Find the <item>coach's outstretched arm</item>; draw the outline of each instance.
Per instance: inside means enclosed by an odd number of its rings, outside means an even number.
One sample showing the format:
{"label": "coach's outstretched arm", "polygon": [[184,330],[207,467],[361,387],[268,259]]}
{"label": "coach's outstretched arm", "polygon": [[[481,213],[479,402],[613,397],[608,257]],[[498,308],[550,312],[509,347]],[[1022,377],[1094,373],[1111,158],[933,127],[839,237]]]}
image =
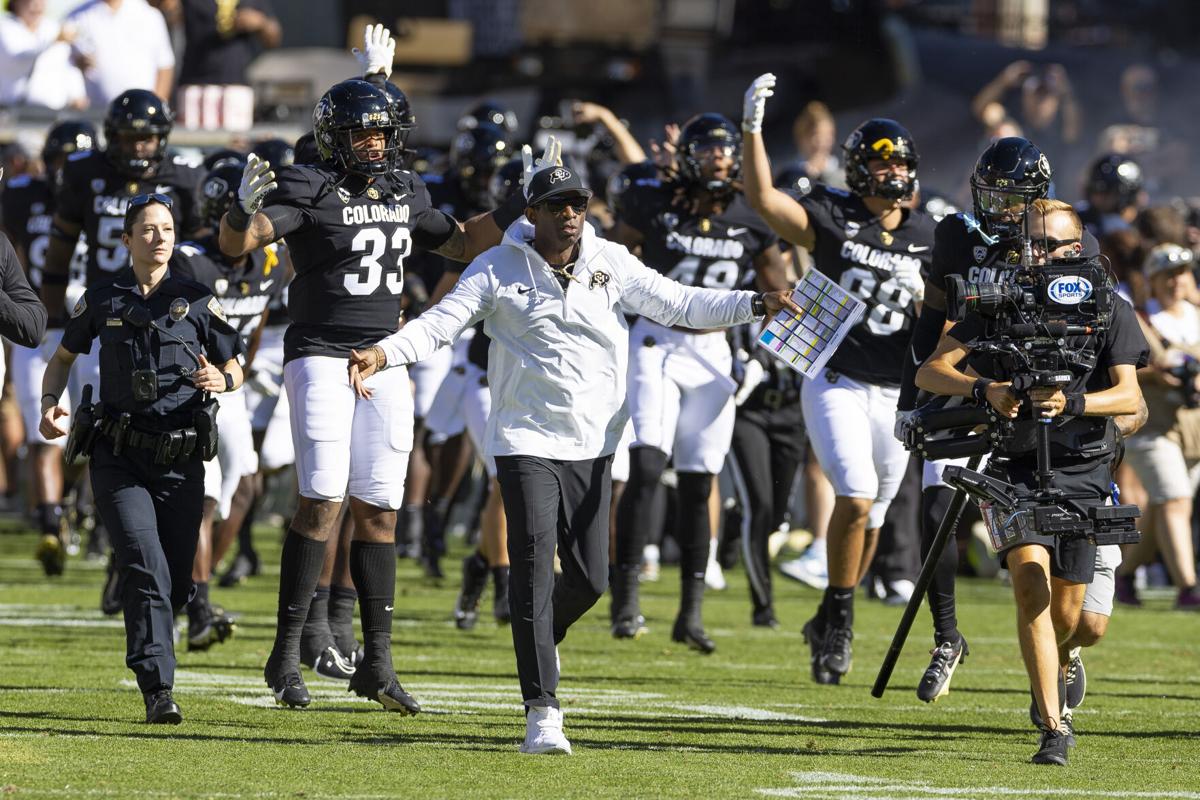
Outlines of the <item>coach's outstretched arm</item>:
{"label": "coach's outstretched arm", "polygon": [[815,234],[806,211],[794,198],[773,186],[770,163],[761,134],[766,99],[772,95],[776,79],[773,74],[767,73],[755,79],[745,94],[742,128],[744,141],[743,166],[743,192],[748,202],[777,235],[788,241],[810,250],[815,242]]}

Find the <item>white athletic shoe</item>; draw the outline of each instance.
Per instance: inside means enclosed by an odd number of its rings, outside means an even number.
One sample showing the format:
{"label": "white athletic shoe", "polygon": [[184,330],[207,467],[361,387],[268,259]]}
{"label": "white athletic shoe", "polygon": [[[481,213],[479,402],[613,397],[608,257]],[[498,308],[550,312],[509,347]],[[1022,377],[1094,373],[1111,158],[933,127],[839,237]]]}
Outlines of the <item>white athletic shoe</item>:
{"label": "white athletic shoe", "polygon": [[563,716],[560,709],[546,706],[536,706],[529,709],[526,717],[527,727],[526,737],[519,751],[524,754],[567,755],[572,754],[572,747],[563,732]]}
{"label": "white athletic shoe", "polygon": [[660,572],[660,550],[657,545],[649,544],[644,547],[643,554],[643,558],[639,573],[639,582],[655,582],[659,580]]}
{"label": "white athletic shoe", "polygon": [[710,541],[710,550],[705,575],[705,584],[708,589],[715,591],[722,591],[726,589],[727,585],[722,568],[716,557],[718,541],[715,538]]}
{"label": "white athletic shoe", "polygon": [[828,585],[828,579],[827,564],[824,552],[816,552],[811,547],[804,554],[797,558],[780,564],[779,569],[783,575],[818,590],[824,590]]}

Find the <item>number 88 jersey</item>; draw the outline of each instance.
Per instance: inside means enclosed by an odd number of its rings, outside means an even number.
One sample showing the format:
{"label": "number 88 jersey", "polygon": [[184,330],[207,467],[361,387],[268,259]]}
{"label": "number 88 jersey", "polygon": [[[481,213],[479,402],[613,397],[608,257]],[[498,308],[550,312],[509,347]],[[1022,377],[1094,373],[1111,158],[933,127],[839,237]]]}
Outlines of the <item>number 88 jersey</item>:
{"label": "number 88 jersey", "polygon": [[352,349],[360,349],[396,331],[400,322],[404,262],[414,249],[414,234],[420,244],[423,227],[443,231],[424,238],[439,242],[445,239],[446,215],[430,206],[428,191],[418,175],[402,170],[369,181],[359,175],[347,175],[322,167],[294,165],[277,170],[278,187],[266,196],[263,212],[271,219],[277,236],[285,239],[296,274],[289,288],[288,310],[291,323],[285,335],[285,361],[304,356],[348,357]]}
{"label": "number 88 jersey", "polygon": [[934,221],[920,210],[905,209],[902,224],[894,230],[884,231],[858,195],[819,184],[809,194],[799,199],[809,216],[815,239],[812,254],[815,268],[867,304],[866,314],[853,328],[828,362],[829,369],[853,379],[876,385],[900,386],[901,372],[917,311],[913,296],[896,282],[894,275],[898,267],[916,265],[922,275],[928,274],[932,253]]}
{"label": "number 88 jersey", "polygon": [[643,178],[630,186],[621,197],[619,219],[642,234],[641,256],[644,263],[667,277],[689,286],[720,289],[740,289],[754,269],[753,262],[758,255],[777,242],[777,238],[738,192],[721,213],[710,217],[702,217],[692,212],[690,199],[681,192],[678,184]]}

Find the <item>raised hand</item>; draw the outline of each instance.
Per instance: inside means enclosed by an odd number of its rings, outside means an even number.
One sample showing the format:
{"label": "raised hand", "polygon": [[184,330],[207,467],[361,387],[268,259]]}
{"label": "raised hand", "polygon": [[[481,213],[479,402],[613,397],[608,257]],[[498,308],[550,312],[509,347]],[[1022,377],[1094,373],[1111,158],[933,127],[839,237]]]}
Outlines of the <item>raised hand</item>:
{"label": "raised hand", "polygon": [[238,193],[238,203],[248,216],[252,215],[260,209],[266,195],[277,187],[275,180],[275,174],[272,170],[270,163],[251,153],[247,159]]}
{"label": "raised hand", "polygon": [[352,53],[358,61],[362,69],[364,77],[383,72],[385,78],[390,78],[394,61],[396,43],[388,28],[381,24],[372,24],[365,27],[363,49],[353,48]]}
{"label": "raised hand", "polygon": [[532,179],[535,174],[546,168],[561,166],[561,143],[555,136],[550,136],[541,157],[534,160],[532,150],[528,145],[522,145],[522,151],[523,173],[522,184],[525,197],[528,198]]}
{"label": "raised hand", "polygon": [[776,79],[773,73],[766,73],[755,78],[746,92],[744,98],[742,129],[748,133],[760,134],[765,111],[766,99],[773,96]]}

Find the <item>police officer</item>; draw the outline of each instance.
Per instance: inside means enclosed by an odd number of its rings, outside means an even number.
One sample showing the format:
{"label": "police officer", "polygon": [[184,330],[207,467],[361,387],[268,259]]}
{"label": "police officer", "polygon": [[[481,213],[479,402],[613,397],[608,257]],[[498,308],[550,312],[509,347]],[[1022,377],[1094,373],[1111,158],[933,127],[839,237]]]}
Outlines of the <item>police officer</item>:
{"label": "police officer", "polygon": [[72,363],[100,338],[100,406],[81,405],[68,447],[68,458],[92,448],[91,478],[97,507],[110,535],[124,583],[122,596],[127,640],[127,662],[144,694],[147,722],[178,724],[183,717],[171,694],[174,676],[173,615],[188,600],[204,492],[204,460],[211,459],[216,450],[215,405],[206,394],[235,390],[243,380],[237,357],[242,351],[237,331],[226,322],[219,303],[203,285],[171,275],[168,268],[175,236],[170,197],[155,193],[132,197],[123,221],[122,244],[130,252],[132,265],[118,272],[110,284],[90,287],[73,309],[61,342],[44,375],[40,431],[49,440],[67,434],[68,411],[58,404]]}

